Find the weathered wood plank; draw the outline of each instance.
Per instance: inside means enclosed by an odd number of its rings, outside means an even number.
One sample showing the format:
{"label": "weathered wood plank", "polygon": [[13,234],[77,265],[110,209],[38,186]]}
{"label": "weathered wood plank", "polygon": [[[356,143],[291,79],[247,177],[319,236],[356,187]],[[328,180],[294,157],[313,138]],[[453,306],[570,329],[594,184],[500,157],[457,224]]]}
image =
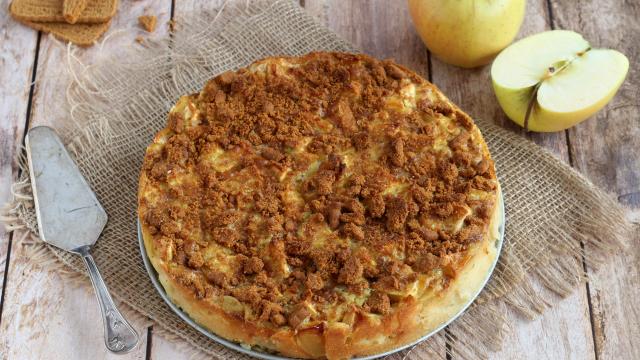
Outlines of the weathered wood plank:
{"label": "weathered wood plank", "polygon": [[[523,320],[516,314],[511,314],[509,326],[513,329],[503,340],[503,348],[498,352],[490,354],[490,359],[514,359],[527,360],[550,359],[594,359],[593,343],[591,339],[591,329],[589,325],[589,315],[585,291],[582,289],[563,299],[547,310],[539,317],[532,321]],[[540,285],[533,285],[538,291],[542,290]]]}
{"label": "weathered wood plank", "polygon": [[[629,74],[617,96],[601,111],[590,119],[569,130],[572,158],[574,166],[589,177],[594,183],[616,194],[621,202],[634,209],[628,215],[640,221],[640,159],[638,147],[640,143],[640,46],[640,3],[631,1],[620,1],[606,2],[594,0],[579,1],[551,0],[557,28],[570,29],[581,33],[595,47],[614,48],[626,54],[630,61]],[[640,252],[635,238],[629,241],[630,249],[597,272],[588,271],[596,349],[599,359],[640,359],[640,346],[636,340],[640,337],[640,307],[637,300],[640,296]]]}
{"label": "weathered wood plank", "polygon": [[162,337],[157,335],[154,332],[150,355],[150,358],[154,360],[186,360],[191,359],[192,355],[196,348],[190,348],[188,351],[181,347],[178,343],[169,341]]}
{"label": "weathered wood plank", "polygon": [[125,355],[114,355],[109,353],[103,343],[103,330],[95,295],[86,288],[78,288],[59,276],[33,263],[24,248],[18,244],[12,252],[7,290],[7,302],[0,331],[6,359],[144,359],[146,351],[146,324],[135,321],[131,323],[141,337],[140,344],[133,352]]}
{"label": "weathered wood plank", "polygon": [[[505,341],[505,345],[501,352],[494,354],[495,358],[540,358],[578,358],[585,359],[592,358],[594,353],[592,340],[587,298],[585,287],[581,287],[572,295],[534,321],[530,322],[518,317],[512,317],[512,333]],[[525,134],[523,130],[508,119],[500,107],[493,93],[490,77],[490,65],[478,69],[468,70],[448,65],[432,57],[432,80],[455,103],[475,118],[491,119],[504,127],[529,138],[552,151],[560,158],[568,162],[569,158],[565,132],[547,134],[533,133]],[[528,1],[525,19],[518,38],[542,31],[550,29],[549,16],[545,0]]]}
{"label": "weathered wood plank", "polygon": [[[12,249],[7,279],[6,298],[3,314],[7,321],[3,321],[0,330],[8,358],[25,359],[32,358],[81,359],[96,358],[116,358],[108,352],[103,344],[102,328],[98,305],[94,294],[84,288],[76,288],[58,276],[32,262],[25,247],[16,244]],[[69,122],[65,91],[70,78],[66,71],[67,59],[65,47],[48,36],[43,36],[41,40],[36,84],[33,96],[30,126],[47,125],[58,127]],[[160,24],[166,23],[170,15],[171,3],[149,0],[121,2],[119,12],[113,22],[109,33],[113,34],[104,46],[96,46],[86,49],[79,49],[75,55],[85,64],[91,64],[100,58],[103,51],[114,54],[133,46],[139,46],[133,39],[141,33],[137,24],[137,17],[145,13],[158,15]],[[141,342],[134,351],[117,359],[143,359],[146,355],[146,321],[132,321],[133,325],[141,336]],[[155,36],[160,36],[166,27],[159,27]]]}
{"label": "weathered wood plank", "polygon": [[[37,33],[29,30],[11,20],[7,11],[1,11],[0,16],[0,43],[0,124],[0,185],[0,207],[11,199],[10,186],[18,175],[18,170],[14,160],[23,138],[33,65],[36,51]],[[0,225],[0,305],[3,301],[1,291],[4,284],[5,269],[7,262],[10,235],[5,230],[4,226]],[[2,0],[0,4],[5,10],[8,6],[9,0]]]}

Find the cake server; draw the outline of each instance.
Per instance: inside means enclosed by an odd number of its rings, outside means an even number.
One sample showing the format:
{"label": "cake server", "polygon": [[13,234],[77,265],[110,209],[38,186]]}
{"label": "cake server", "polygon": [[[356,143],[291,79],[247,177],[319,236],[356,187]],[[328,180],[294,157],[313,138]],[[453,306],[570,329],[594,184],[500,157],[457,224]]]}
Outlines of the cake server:
{"label": "cake server", "polygon": [[85,263],[98,299],[103,320],[105,344],[109,351],[116,353],[125,353],[135,348],[138,341],[138,335],[116,307],[90,253],[91,246],[95,244],[107,222],[107,215],[91,188],[66,150],[60,139],[53,129],[40,125],[29,130],[25,142],[29,164],[31,182],[40,237],[45,242],[66,251],[80,255]]}

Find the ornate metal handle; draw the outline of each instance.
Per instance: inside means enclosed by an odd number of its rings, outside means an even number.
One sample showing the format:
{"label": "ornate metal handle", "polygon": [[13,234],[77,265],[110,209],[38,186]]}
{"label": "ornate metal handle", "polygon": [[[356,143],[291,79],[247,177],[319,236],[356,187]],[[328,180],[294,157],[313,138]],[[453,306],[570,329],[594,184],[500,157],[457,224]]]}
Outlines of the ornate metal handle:
{"label": "ornate metal handle", "polygon": [[105,339],[105,345],[111,352],[119,354],[128,352],[135,348],[138,342],[138,335],[132,327],[124,318],[115,305],[92,257],[89,252],[89,248],[86,247],[79,250],[89,273],[91,281],[96,292],[103,319]]}

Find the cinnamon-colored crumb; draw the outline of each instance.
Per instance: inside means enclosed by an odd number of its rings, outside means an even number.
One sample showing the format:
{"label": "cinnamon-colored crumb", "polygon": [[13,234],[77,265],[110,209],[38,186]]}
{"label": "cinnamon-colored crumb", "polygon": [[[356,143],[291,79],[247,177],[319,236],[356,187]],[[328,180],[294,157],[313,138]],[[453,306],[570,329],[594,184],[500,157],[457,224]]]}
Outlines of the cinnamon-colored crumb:
{"label": "cinnamon-colored crumb", "polygon": [[138,21],[141,27],[148,32],[154,32],[156,28],[157,22],[157,17],[154,15],[144,15],[138,17]]}
{"label": "cinnamon-colored crumb", "polygon": [[389,231],[399,233],[403,231],[406,220],[409,213],[407,202],[405,199],[398,197],[389,197],[385,203],[386,212],[387,216],[386,226]]}
{"label": "cinnamon-colored crumb", "polygon": [[362,277],[364,268],[358,259],[354,257],[350,257],[346,262],[340,271],[338,279],[339,283],[350,285],[359,282],[360,278]]}
{"label": "cinnamon-colored crumb", "polygon": [[392,148],[391,149],[390,157],[392,164],[396,166],[401,167],[405,164],[406,160],[406,156],[404,152],[404,139],[394,139],[391,144]]}
{"label": "cinnamon-colored crumb", "polygon": [[310,290],[321,290],[324,286],[324,281],[323,281],[321,276],[317,274],[312,273],[307,276],[306,285]]}
{"label": "cinnamon-colored crumb", "polygon": [[263,269],[264,265],[263,261],[258,257],[254,256],[245,261],[243,267],[243,272],[246,274],[254,274],[259,272]]}
{"label": "cinnamon-colored crumb", "polygon": [[387,294],[380,292],[376,291],[366,300],[366,305],[369,306],[372,312],[384,315],[390,312],[391,307],[389,298]]}

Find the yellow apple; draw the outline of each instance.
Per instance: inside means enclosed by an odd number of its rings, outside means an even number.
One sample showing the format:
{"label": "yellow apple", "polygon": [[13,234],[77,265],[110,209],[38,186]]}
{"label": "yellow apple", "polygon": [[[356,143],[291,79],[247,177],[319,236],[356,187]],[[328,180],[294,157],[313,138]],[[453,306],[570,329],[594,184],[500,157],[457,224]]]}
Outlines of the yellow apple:
{"label": "yellow apple", "polygon": [[488,64],[496,54],[509,45],[517,34],[522,22],[525,11],[526,0],[408,0],[409,8],[416,30],[430,51],[436,56],[445,62],[466,68],[470,68]]}
{"label": "yellow apple", "polygon": [[494,90],[499,103],[509,118],[527,130],[542,132],[551,132],[564,130],[588,118],[607,104],[615,94],[625,79],[629,65],[628,59],[620,52],[608,49],[595,49],[579,34],[572,31],[556,30],[536,34],[520,40],[508,47],[497,56],[491,68],[491,74]]}

